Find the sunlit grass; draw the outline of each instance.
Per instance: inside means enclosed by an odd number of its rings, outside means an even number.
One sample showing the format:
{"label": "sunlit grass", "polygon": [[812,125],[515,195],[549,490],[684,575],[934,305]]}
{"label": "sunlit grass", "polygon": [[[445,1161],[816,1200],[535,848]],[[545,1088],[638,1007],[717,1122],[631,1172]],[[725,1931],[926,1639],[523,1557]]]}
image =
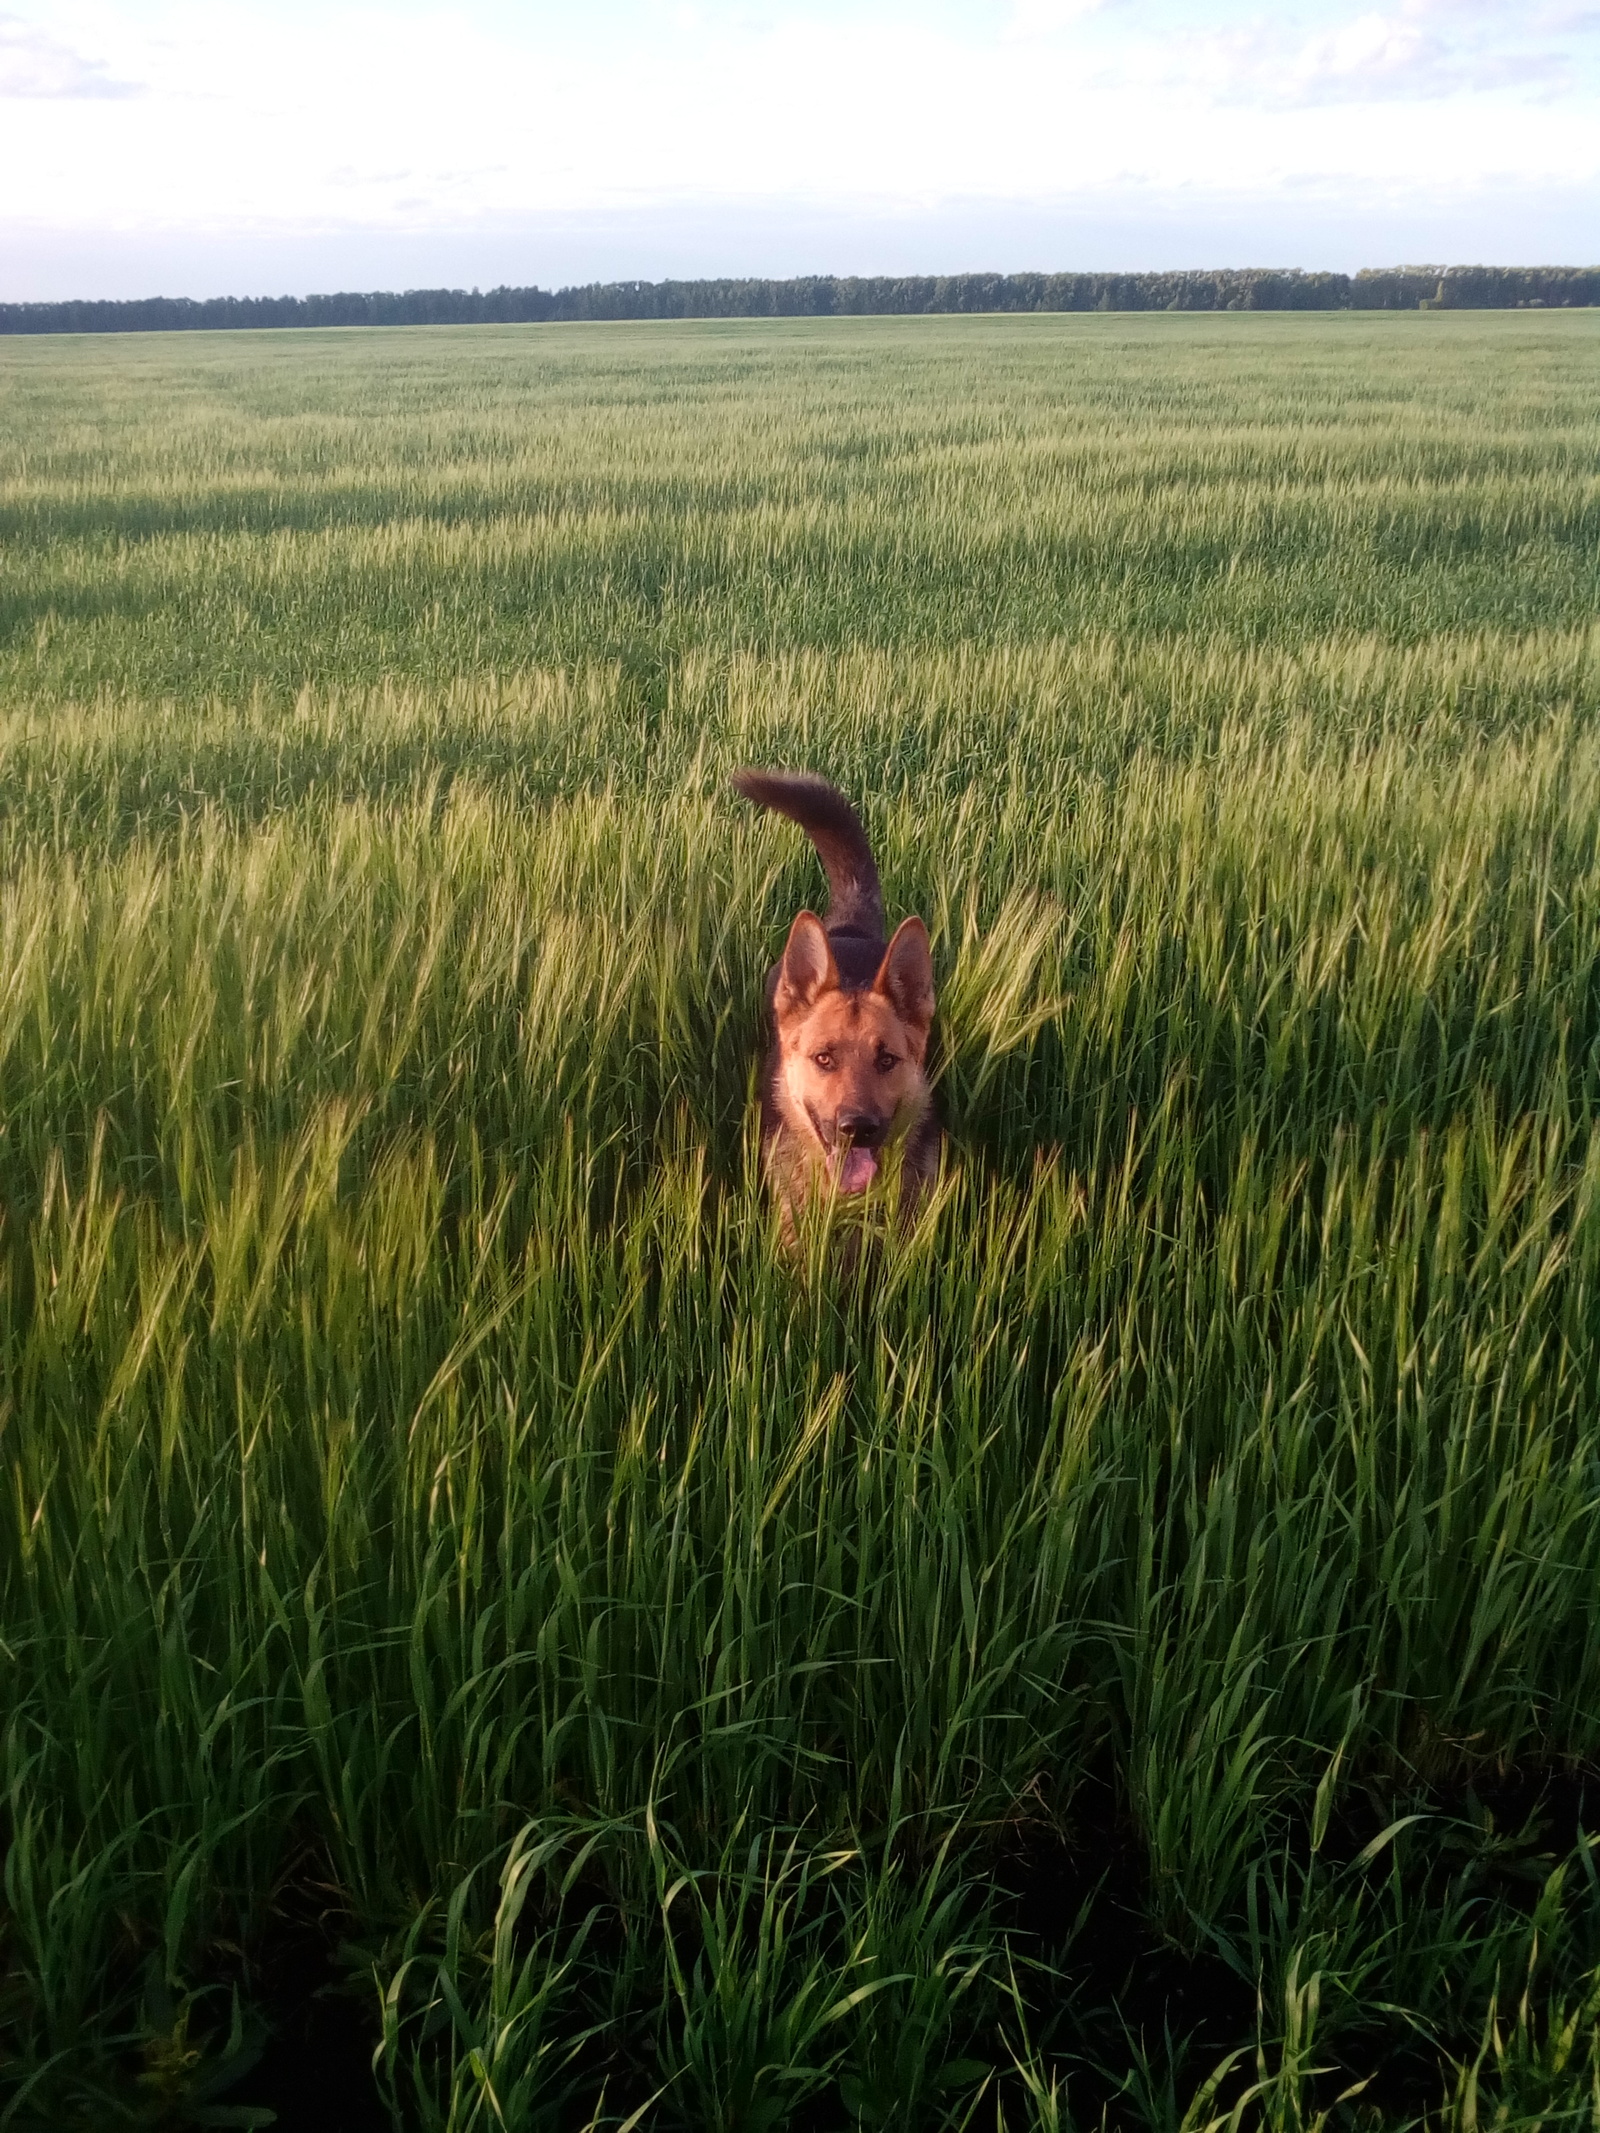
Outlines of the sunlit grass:
{"label": "sunlit grass", "polygon": [[[1600,1882],[1581,1774],[1600,1763],[1600,685],[1591,322],[1419,320],[1060,321],[353,336],[0,348],[22,412],[0,490],[0,1461],[5,1875],[0,1937],[0,2125],[194,2122],[247,2096],[257,1953],[309,1887],[334,1920],[396,2122],[425,2127],[982,2127],[1592,2123],[1600,2090]],[[760,1190],[751,1115],[763,968],[819,876],[792,829],[731,799],[728,771],[751,760],[817,767],[862,800],[892,908],[929,918],[940,980],[937,1068],[952,1164],[917,1226],[841,1261],[823,1213],[789,1256]]]}

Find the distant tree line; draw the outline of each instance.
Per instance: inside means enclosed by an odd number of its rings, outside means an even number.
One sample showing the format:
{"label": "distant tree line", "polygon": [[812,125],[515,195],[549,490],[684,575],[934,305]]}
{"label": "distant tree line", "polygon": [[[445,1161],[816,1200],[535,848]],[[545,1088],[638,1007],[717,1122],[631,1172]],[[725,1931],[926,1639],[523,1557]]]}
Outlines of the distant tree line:
{"label": "distant tree line", "polygon": [[267,298],[100,300],[0,304],[0,333],[77,333],[169,330],[1010,312],[1481,309],[1600,305],[1600,268],[1411,267],[1354,274],[1255,269],[1159,273],[971,273],[947,276],[747,278],[684,281],[596,283],[555,290],[501,287],[485,292],[440,289]]}

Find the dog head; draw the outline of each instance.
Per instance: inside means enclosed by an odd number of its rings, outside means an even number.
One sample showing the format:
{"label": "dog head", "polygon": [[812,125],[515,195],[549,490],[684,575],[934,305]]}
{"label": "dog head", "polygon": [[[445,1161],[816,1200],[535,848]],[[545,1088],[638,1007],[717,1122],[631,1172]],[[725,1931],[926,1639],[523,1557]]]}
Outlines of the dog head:
{"label": "dog head", "polygon": [[793,1125],[815,1143],[816,1154],[845,1194],[864,1191],[877,1174],[883,1149],[913,1122],[929,1100],[924,1065],[935,1003],[928,933],[920,918],[906,918],[887,946],[870,985],[845,986],[822,921],[806,910],[794,922],[776,978],[773,1005],[780,1060],[780,1097]]}

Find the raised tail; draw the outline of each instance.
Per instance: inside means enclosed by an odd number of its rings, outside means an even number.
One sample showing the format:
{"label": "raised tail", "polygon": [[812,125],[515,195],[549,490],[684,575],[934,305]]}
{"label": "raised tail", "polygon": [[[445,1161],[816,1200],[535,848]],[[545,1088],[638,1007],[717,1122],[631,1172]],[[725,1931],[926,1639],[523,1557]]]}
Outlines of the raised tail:
{"label": "raised tail", "polygon": [[746,769],[735,774],[731,783],[745,798],[796,821],[813,843],[827,873],[830,895],[827,923],[828,931],[858,933],[881,942],[884,936],[884,911],[878,874],[862,824],[847,798],[826,780],[812,774]]}

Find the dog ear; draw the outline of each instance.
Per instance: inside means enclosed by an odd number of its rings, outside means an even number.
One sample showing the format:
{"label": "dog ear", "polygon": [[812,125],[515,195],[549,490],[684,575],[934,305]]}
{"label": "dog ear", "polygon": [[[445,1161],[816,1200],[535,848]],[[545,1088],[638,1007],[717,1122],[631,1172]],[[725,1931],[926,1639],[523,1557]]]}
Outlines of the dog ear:
{"label": "dog ear", "polygon": [[926,928],[920,917],[905,918],[891,939],[874,980],[873,991],[888,999],[900,1019],[924,1038],[931,1024],[934,1011],[934,990],[930,943]]}
{"label": "dog ear", "polygon": [[778,1018],[805,1011],[825,992],[838,987],[839,972],[821,920],[807,909],[795,918],[782,959],[773,1002]]}

